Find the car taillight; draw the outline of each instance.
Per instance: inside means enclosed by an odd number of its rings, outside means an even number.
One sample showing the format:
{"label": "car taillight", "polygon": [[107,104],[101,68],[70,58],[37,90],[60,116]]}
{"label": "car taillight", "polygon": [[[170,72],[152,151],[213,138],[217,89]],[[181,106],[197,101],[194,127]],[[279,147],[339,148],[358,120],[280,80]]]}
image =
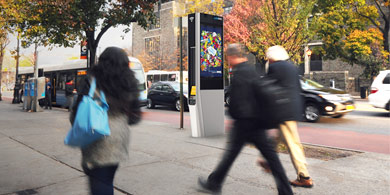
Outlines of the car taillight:
{"label": "car taillight", "polygon": [[376,88],[371,88],[371,89],[370,93],[373,94],[377,92],[379,90]]}

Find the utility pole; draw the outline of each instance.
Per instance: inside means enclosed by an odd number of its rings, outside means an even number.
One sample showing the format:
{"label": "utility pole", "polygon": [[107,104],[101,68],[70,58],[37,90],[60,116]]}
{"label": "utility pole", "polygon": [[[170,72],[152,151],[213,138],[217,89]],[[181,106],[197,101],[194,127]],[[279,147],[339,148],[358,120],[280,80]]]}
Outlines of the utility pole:
{"label": "utility pole", "polygon": [[183,126],[184,119],[183,121],[184,115],[184,104],[183,99],[184,101],[183,94],[183,60],[182,56],[183,50],[182,46],[183,48],[182,24],[182,17],[179,17],[179,21],[180,35],[179,34],[180,38],[180,129],[183,129],[184,124]]}
{"label": "utility pole", "polygon": [[34,74],[35,84],[36,82],[35,88],[36,92],[34,94],[33,104],[32,107],[32,111],[36,111],[34,112],[40,111],[40,107],[38,101],[38,50],[37,52],[38,45],[39,44],[35,43],[34,48]]}

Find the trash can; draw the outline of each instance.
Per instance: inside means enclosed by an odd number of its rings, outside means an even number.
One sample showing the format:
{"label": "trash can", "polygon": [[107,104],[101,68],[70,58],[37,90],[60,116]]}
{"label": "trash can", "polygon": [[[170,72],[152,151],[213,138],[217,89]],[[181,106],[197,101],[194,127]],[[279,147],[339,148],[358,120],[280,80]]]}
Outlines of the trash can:
{"label": "trash can", "polygon": [[368,91],[366,90],[369,88],[365,87],[360,87],[360,96],[362,99],[366,99],[367,95],[368,95]]}

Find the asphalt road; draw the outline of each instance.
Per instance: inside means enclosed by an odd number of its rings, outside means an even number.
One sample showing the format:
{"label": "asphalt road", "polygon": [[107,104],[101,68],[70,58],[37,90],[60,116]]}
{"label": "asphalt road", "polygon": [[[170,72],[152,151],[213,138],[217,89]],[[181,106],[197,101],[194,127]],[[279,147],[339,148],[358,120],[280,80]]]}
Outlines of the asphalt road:
{"label": "asphalt road", "polygon": [[[356,103],[356,110],[347,114],[342,118],[322,117],[317,123],[299,122],[299,131],[302,143],[348,149],[354,150],[374,152],[390,154],[390,121],[389,112],[379,109],[373,108],[365,101],[361,101]],[[144,115],[144,120],[148,120],[176,124],[179,126],[180,118],[179,112],[175,111],[168,107],[162,107],[162,106],[155,109],[143,109]],[[190,128],[189,112],[184,112],[184,128]],[[232,121],[226,113],[225,128],[228,132]]]}

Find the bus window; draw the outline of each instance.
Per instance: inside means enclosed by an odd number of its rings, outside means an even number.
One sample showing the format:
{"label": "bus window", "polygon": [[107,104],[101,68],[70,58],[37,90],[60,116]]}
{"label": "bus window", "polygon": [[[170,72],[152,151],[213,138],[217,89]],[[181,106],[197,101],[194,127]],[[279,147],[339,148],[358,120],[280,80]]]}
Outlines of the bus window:
{"label": "bus window", "polygon": [[147,79],[148,81],[152,81],[153,83],[153,75],[147,75]]}
{"label": "bus window", "polygon": [[67,75],[65,74],[60,74],[57,82],[57,87],[55,87],[59,90],[65,90],[65,82],[66,84]]}
{"label": "bus window", "polygon": [[161,74],[161,81],[168,81],[168,75],[167,74],[163,74],[162,76]]}
{"label": "bus window", "polygon": [[77,91],[81,91],[81,87],[80,89],[81,86],[81,82],[86,78],[86,75],[79,75],[76,77],[76,80],[75,84]]}
{"label": "bus window", "polygon": [[161,81],[160,76],[161,75],[153,75],[153,82],[156,82]]}
{"label": "bus window", "polygon": [[176,81],[176,74],[169,74],[169,81]]}

